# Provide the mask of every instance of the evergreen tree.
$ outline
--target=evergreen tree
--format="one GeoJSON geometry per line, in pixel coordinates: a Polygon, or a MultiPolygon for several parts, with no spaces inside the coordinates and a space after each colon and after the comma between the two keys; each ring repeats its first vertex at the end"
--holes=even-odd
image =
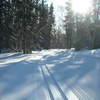
{"type": "Polygon", "coordinates": [[[3,48],[1,49],[6,48],[10,48],[10,38],[12,31],[12,11],[11,4],[10,0],[8,1],[4,0],[0,0],[0,49],[3,48]]]}
{"type": "Polygon", "coordinates": [[[14,50],[15,51],[17,51],[25,53],[31,53],[32,50],[41,49],[39,48],[45,49],[49,49],[50,47],[50,36],[52,28],[53,20],[54,20],[53,13],[53,5],[49,8],[45,0],[0,0],[0,43],[0,49],[6,48],[10,48],[14,50]]]}

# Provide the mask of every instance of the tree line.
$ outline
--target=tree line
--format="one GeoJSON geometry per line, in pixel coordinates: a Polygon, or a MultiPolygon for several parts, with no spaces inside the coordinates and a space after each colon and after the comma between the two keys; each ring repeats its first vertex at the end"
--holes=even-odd
{"type": "Polygon", "coordinates": [[[65,11],[66,9],[65,17],[63,23],[64,24],[63,28],[64,30],[63,31],[59,28],[61,27],[55,28],[57,27],[55,21],[55,16],[58,17],[55,15],[54,17],[54,8],[52,3],[49,7],[46,0],[0,0],[0,49],[6,48],[10,48],[15,51],[17,52],[30,53],[33,51],[31,50],[37,50],[55,48],[65,49],[75,48],[76,50],[87,49],[91,49],[100,48],[100,0],[93,0],[93,9],[85,15],[80,14],[78,13],[74,13],[72,9],[72,4],[71,0],[69,0],[67,1],[65,11]],[[64,32],[65,30],[65,34],[64,32]]]}
{"type": "Polygon", "coordinates": [[[49,49],[50,47],[50,40],[51,36],[52,28],[54,21],[53,9],[53,5],[52,3],[49,7],[46,0],[0,0],[0,49],[9,48],[10,48],[15,51],[20,52],[26,53],[30,53],[33,51],[31,50],[44,49],[49,49]]]}

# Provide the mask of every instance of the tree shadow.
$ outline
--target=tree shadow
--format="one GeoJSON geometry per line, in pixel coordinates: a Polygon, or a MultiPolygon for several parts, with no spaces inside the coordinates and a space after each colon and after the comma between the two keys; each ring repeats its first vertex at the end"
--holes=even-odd
{"type": "MultiPolygon", "coordinates": [[[[47,95],[43,95],[43,88],[44,88],[46,84],[43,79],[43,75],[41,79],[41,75],[39,67],[42,66],[40,62],[41,62],[41,58],[40,60],[33,60],[25,61],[25,60],[18,62],[8,64],[7,63],[5,67],[0,67],[0,94],[1,98],[4,96],[9,95],[22,95],[21,98],[22,99],[15,99],[18,100],[29,100],[30,97],[30,100],[31,100],[35,98],[35,100],[39,100],[38,99],[34,97],[36,97],[40,98],[39,95],[40,94],[41,97],[44,96],[44,100],[46,100],[45,97],[47,95]],[[40,89],[41,89],[41,93],[34,93],[40,89]],[[19,91],[19,94],[18,93],[19,91]]],[[[57,82],[62,86],[64,86],[66,83],[66,91],[68,91],[67,89],[73,88],[82,78],[90,72],[96,69],[96,64],[97,60],[90,58],[92,57],[81,56],[69,51],[70,52],[63,52],[57,53],[53,56],[48,56],[48,55],[43,57],[43,61],[42,59],[43,64],[47,64],[47,65],[57,82]],[[50,64],[54,66],[53,67],[49,67],[50,64]]],[[[50,76],[49,77],[46,73],[46,78],[49,80],[51,79],[50,76]]],[[[49,84],[54,85],[52,82],[53,81],[49,81],[49,84]]],[[[18,56],[18,58],[22,57],[23,56],[18,56]]],[[[18,98],[16,96],[14,97],[18,98]]],[[[98,61],[99,63],[99,60],[98,61]]]]}
{"type": "Polygon", "coordinates": [[[96,60],[92,59],[94,58],[84,56],[76,55],[74,51],[74,53],[72,52],[66,54],[62,52],[60,56],[59,54],[51,57],[44,58],[44,59],[43,63],[44,62],[49,65],[50,65],[50,64],[54,66],[55,67],[49,67],[49,68],[51,71],[53,75],[59,84],[60,83],[62,85],[64,85],[66,82],[66,87],[71,88],[75,86],[82,78],[90,72],[94,70],[95,70],[96,66],[96,60]]]}
{"type": "Polygon", "coordinates": [[[0,56],[0,60],[10,59],[11,58],[25,56],[21,53],[11,53],[13,54],[9,53],[4,53],[6,54],[0,54],[3,55],[3,56],[4,57],[0,56]]]}
{"type": "MultiPolygon", "coordinates": [[[[1,98],[7,95],[9,95],[9,97],[12,93],[14,96],[17,93],[15,92],[18,91],[18,92],[23,91],[24,94],[24,91],[27,91],[25,92],[29,91],[30,88],[30,92],[28,93],[32,93],[32,91],[34,95],[34,91],[35,91],[43,84],[43,80],[42,82],[41,79],[39,67],[39,62],[41,61],[37,60],[33,60],[35,61],[22,61],[15,63],[7,64],[6,67],[1,67],[0,70],[0,94],[1,98]],[[21,89],[22,87],[22,91],[21,89]],[[15,94],[13,94],[14,93],[15,93],[15,94]]],[[[23,98],[25,97],[23,94],[23,97],[23,98]]],[[[24,100],[24,99],[20,99],[23,100],[24,100]]]]}

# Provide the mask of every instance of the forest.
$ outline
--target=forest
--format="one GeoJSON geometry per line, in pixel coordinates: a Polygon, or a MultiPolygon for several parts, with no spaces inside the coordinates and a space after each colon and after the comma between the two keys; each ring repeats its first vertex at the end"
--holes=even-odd
{"type": "Polygon", "coordinates": [[[64,20],[62,20],[63,25],[62,25],[64,32],[62,32],[62,31],[59,27],[57,28],[56,24],[55,17],[57,17],[54,12],[54,6],[52,2],[49,6],[48,4],[48,0],[0,0],[0,53],[3,49],[7,49],[11,51],[12,52],[22,52],[25,54],[32,53],[33,50],[52,49],[58,48],[59,49],[66,49],[75,48],[76,50],[87,49],[91,49],[100,48],[100,0],[93,0],[93,4],[92,5],[93,9],[90,10],[87,14],[83,15],[78,13],[74,13],[74,11],[72,9],[72,4],[71,0],[67,0],[65,10],[66,13],[65,14],[64,20]]]}
{"type": "Polygon", "coordinates": [[[100,41],[100,0],[0,0],[0,100],[100,100],[100,41]]]}

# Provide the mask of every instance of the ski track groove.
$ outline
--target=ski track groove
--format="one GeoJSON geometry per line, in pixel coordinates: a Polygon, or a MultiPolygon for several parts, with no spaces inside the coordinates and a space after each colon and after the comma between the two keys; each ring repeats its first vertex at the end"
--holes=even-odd
{"type": "Polygon", "coordinates": [[[76,94],[74,95],[78,96],[79,100],[96,100],[90,96],[92,95],[88,95],[88,92],[84,91],[82,88],[78,87],[76,89],[74,88],[71,90],[76,94]]]}
{"type": "Polygon", "coordinates": [[[43,70],[43,67],[41,65],[41,69],[43,77],[47,87],[51,100],[54,100],[54,98],[52,93],[48,82],[46,78],[45,74],[43,70]]]}
{"type": "MultiPolygon", "coordinates": [[[[52,91],[49,85],[50,84],[46,78],[46,76],[44,75],[46,75],[43,69],[43,67],[44,66],[46,69],[49,74],[49,75],[53,81],[55,85],[55,88],[56,86],[59,93],[60,93],[63,99],[64,100],[68,100],[68,99],[63,91],[59,85],[57,81],[52,73],[49,69],[47,65],[45,64],[43,64],[43,61],[42,64],[43,66],[41,66],[40,65],[44,79],[47,85],[48,90],[51,100],[54,100],[54,95],[53,97],[52,91]]],[[[88,100],[91,98],[88,96],[87,95],[85,92],[86,91],[84,91],[80,88],[78,87],[77,89],[73,89],[73,91],[79,98],[79,100],[88,100]],[[84,98],[83,99],[83,97],[84,97],[84,98]]],[[[98,59],[100,59],[100,57],[92,56],[85,55],[83,54],[84,55],[81,54],[80,56],[86,56],[98,59]]],[[[69,53],[68,51],[67,56],[70,55],[70,51],[69,53]]],[[[90,99],[92,100],[92,98],[90,99]]],[[[46,57],[46,56],[45,55],[45,57],[46,57]]]]}
{"type": "Polygon", "coordinates": [[[43,69],[43,65],[44,66],[48,72],[49,75],[53,81],[55,85],[55,88],[56,86],[59,93],[60,93],[62,98],[64,99],[62,100],[68,100],[68,99],[59,85],[53,75],[48,68],[46,64],[42,64],[42,65],[41,67],[40,65],[41,69],[44,79],[45,83],[46,81],[48,91],[50,96],[51,100],[54,100],[53,93],[52,95],[52,90],[50,88],[49,83],[46,78],[45,73],[43,69]]]}
{"type": "MultiPolygon", "coordinates": [[[[52,91],[49,85],[50,84],[47,79],[45,75],[45,73],[43,69],[43,65],[45,67],[48,72],[49,75],[53,81],[55,85],[56,88],[57,86],[57,89],[63,99],[64,100],[68,100],[68,99],[59,85],[53,75],[50,71],[46,64],[45,65],[41,59],[40,66],[40,68],[45,82],[47,86],[47,87],[51,100],[54,100],[54,95],[53,97],[52,91]],[[42,66],[41,67],[41,65],[42,65],[42,66]]],[[[70,51],[69,53],[68,51],[67,56],[70,55],[70,51]]],[[[45,59],[47,56],[46,54],[45,59]]]]}
{"type": "Polygon", "coordinates": [[[68,99],[59,85],[53,75],[48,68],[46,64],[45,63],[45,67],[53,80],[55,84],[55,85],[60,93],[63,99],[64,100],[68,100],[68,99]]]}

